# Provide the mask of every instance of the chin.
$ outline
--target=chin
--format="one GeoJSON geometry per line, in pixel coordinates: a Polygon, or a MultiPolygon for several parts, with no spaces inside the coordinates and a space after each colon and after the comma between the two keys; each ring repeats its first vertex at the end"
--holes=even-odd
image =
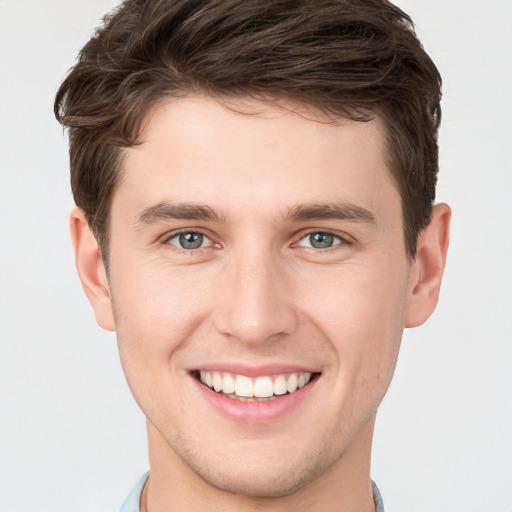
{"type": "Polygon", "coordinates": [[[192,460],[184,460],[191,470],[206,483],[214,488],[227,493],[258,498],[278,498],[293,495],[316,480],[328,471],[340,457],[331,453],[325,454],[310,455],[302,460],[276,460],[271,457],[256,461],[241,457],[234,462],[224,461],[214,467],[206,461],[192,460]]]}
{"type": "Polygon", "coordinates": [[[293,471],[293,474],[277,475],[277,471],[270,471],[256,478],[254,474],[246,475],[237,475],[218,473],[214,475],[199,475],[211,486],[221,491],[233,494],[258,498],[278,498],[288,496],[294,494],[317,477],[302,471],[293,471]]]}

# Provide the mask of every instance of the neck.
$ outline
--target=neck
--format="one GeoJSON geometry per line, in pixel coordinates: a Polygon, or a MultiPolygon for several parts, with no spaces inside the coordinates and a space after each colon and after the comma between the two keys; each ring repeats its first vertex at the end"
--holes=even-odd
{"type": "Polygon", "coordinates": [[[275,497],[247,496],[230,492],[214,487],[200,477],[176,455],[154,426],[148,422],[148,434],[150,462],[150,476],[141,496],[141,512],[197,512],[208,510],[215,512],[229,512],[243,510],[249,512],[264,509],[269,512],[308,512],[312,510],[316,512],[332,512],[342,510],[357,510],[361,512],[375,512],[370,475],[370,456],[374,422],[373,418],[362,429],[347,451],[329,468],[321,475],[291,494],[275,497]]]}

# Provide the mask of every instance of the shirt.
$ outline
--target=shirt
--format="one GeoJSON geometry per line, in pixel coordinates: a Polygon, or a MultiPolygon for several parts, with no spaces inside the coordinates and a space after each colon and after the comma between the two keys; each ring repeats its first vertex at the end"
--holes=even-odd
{"type": "MultiPolygon", "coordinates": [[[[142,491],[150,472],[146,472],[138,481],[128,496],[121,507],[120,512],[140,512],[140,500],[142,491]]],[[[375,506],[375,512],[384,512],[383,503],[381,496],[376,484],[372,480],[372,487],[375,506]]]]}

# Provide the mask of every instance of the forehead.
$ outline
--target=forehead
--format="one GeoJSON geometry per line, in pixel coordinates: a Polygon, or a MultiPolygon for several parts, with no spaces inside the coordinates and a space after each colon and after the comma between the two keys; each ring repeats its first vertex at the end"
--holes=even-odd
{"type": "Polygon", "coordinates": [[[156,105],[146,118],[141,135],[141,145],[125,150],[123,179],[114,197],[114,209],[117,196],[122,196],[140,209],[169,199],[187,202],[201,202],[227,210],[244,211],[253,206],[263,212],[270,208],[288,208],[301,203],[335,203],[343,201],[378,210],[381,204],[390,202],[399,208],[400,200],[385,160],[385,140],[383,127],[378,117],[369,122],[357,122],[344,119],[331,120],[310,108],[291,102],[279,105],[253,100],[236,100],[221,102],[204,96],[193,96],[162,102],[156,105]]]}

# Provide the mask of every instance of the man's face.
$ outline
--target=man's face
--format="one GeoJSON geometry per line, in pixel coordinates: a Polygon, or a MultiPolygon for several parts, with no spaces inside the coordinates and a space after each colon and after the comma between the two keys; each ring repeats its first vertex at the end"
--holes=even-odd
{"type": "Polygon", "coordinates": [[[217,488],[249,495],[277,496],[289,494],[342,465],[347,458],[367,458],[375,414],[390,381],[400,345],[407,299],[411,291],[410,268],[404,245],[400,197],[385,162],[384,134],[380,121],[328,123],[303,110],[298,113],[260,103],[237,105],[247,112],[239,113],[205,97],[190,97],[161,104],[149,115],[140,146],[125,151],[123,179],[114,195],[111,211],[110,282],[120,354],[128,383],[149,421],[150,439],[162,452],[217,488]]]}

